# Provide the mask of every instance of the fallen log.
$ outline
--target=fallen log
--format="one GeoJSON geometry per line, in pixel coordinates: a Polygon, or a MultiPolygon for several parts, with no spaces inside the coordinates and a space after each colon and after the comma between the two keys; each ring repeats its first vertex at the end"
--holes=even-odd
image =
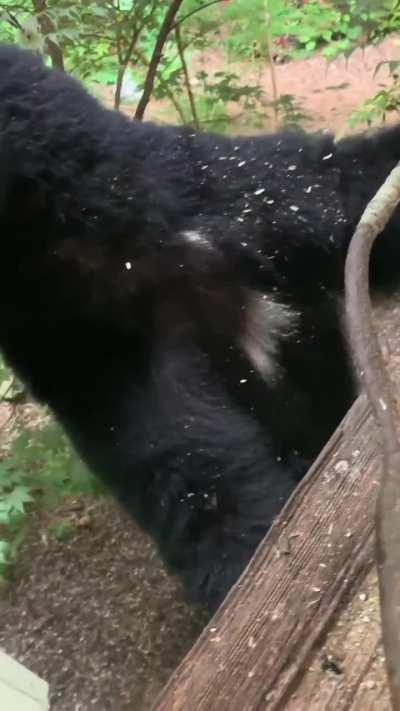
{"type": "MultiPolygon", "coordinates": [[[[222,606],[171,678],[154,706],[154,711],[254,711],[286,708],[307,671],[310,661],[321,646],[334,622],[374,564],[374,515],[381,471],[381,448],[379,435],[365,396],[357,400],[283,510],[236,585],[228,595],[222,606]]],[[[396,337],[400,322],[399,308],[379,308],[378,319],[385,352],[397,384],[400,380],[400,346],[396,337]]],[[[298,702],[294,709],[311,708],[298,702]]],[[[375,638],[371,643],[372,651],[378,642],[375,638]]]]}

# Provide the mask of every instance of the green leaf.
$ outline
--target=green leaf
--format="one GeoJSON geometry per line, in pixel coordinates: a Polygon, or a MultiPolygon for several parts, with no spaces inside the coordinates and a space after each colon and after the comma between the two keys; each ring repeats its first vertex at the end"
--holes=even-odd
{"type": "Polygon", "coordinates": [[[16,486],[11,492],[0,497],[0,510],[12,512],[13,511],[23,513],[25,509],[25,504],[29,502],[33,501],[29,488],[21,484],[16,486]]]}
{"type": "Polygon", "coordinates": [[[10,549],[11,547],[9,542],[4,540],[0,540],[0,565],[4,566],[9,564],[9,559],[10,549]]]}
{"type": "Polygon", "coordinates": [[[8,511],[2,510],[0,505],[0,525],[9,526],[12,522],[12,517],[8,511]]]}
{"type": "Polygon", "coordinates": [[[66,539],[73,531],[73,522],[69,519],[65,519],[55,523],[49,527],[50,534],[54,536],[57,540],[62,541],[66,539]]]}
{"type": "Polygon", "coordinates": [[[94,15],[98,17],[106,17],[108,16],[108,12],[105,8],[100,6],[100,5],[95,4],[91,6],[91,10],[94,15]]]}

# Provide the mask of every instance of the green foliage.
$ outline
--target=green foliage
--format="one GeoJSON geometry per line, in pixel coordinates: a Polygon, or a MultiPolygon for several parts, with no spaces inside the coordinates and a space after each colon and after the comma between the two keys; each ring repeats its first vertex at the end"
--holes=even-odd
{"type": "Polygon", "coordinates": [[[320,47],[324,47],[323,54],[330,59],[341,53],[346,52],[354,46],[354,42],[358,39],[362,32],[361,24],[357,24],[355,16],[349,12],[341,12],[335,6],[327,4],[321,5],[317,0],[313,0],[305,5],[306,11],[304,17],[298,20],[299,31],[297,37],[302,48],[308,53],[320,47]]]}
{"type": "MultiPolygon", "coordinates": [[[[5,577],[23,539],[32,507],[51,509],[65,497],[83,494],[99,494],[105,491],[96,478],[89,473],[72,448],[60,427],[52,423],[40,429],[31,429],[18,422],[9,444],[0,451],[0,580],[5,577]]],[[[20,396],[21,386],[4,363],[0,359],[0,401],[15,400],[20,396]]]]}
{"type": "MultiPolygon", "coordinates": [[[[359,15],[366,31],[367,36],[370,41],[378,40],[388,34],[399,31],[400,23],[400,4],[399,0],[371,0],[368,2],[363,2],[359,10],[359,15]]],[[[356,9],[359,5],[356,0],[351,0],[352,4],[356,9]]]]}
{"type": "Polygon", "coordinates": [[[359,109],[352,114],[349,120],[349,125],[353,128],[361,124],[365,124],[368,126],[375,122],[384,123],[388,113],[396,112],[400,112],[400,79],[398,71],[400,67],[400,60],[392,61],[380,62],[375,69],[375,74],[385,67],[388,69],[391,82],[388,86],[381,89],[372,97],[366,100],[359,109]]]}
{"type": "MultiPolygon", "coordinates": [[[[202,0],[185,0],[179,13],[182,48],[180,53],[175,32],[170,31],[157,71],[153,95],[155,99],[170,102],[181,120],[202,127],[228,129],[234,114],[246,110],[251,125],[259,124],[261,91],[259,86],[242,82],[232,71],[222,68],[219,75],[209,75],[206,68],[197,79],[196,89],[190,97],[190,81],[196,81],[196,77],[186,75],[182,57],[189,67],[193,56],[206,50],[218,49],[229,63],[248,61],[262,66],[276,46],[278,53],[287,59],[309,56],[319,49],[329,60],[340,53],[350,54],[358,43],[377,40],[389,32],[398,31],[400,24],[400,0],[314,0],[252,0],[249,13],[249,0],[233,0],[215,3],[208,7],[202,0]],[[237,112],[228,111],[228,104],[237,103],[237,112]]],[[[61,47],[65,68],[90,84],[114,85],[116,109],[125,99],[135,102],[144,84],[152,54],[168,4],[168,0],[112,0],[106,3],[87,0],[48,0],[42,13],[36,13],[34,0],[6,0],[0,4],[0,39],[14,40],[43,52],[51,41],[61,47]],[[128,98],[124,86],[127,70],[133,87],[128,98]]],[[[294,110],[287,97],[275,97],[272,105],[268,97],[263,103],[270,106],[291,126],[304,121],[301,110],[294,110]]],[[[373,106],[366,107],[364,112],[382,112],[382,106],[390,106],[397,97],[391,92],[377,97],[373,106]]]]}
{"type": "Polygon", "coordinates": [[[361,124],[365,124],[370,127],[374,122],[384,123],[388,113],[400,110],[400,86],[398,82],[395,82],[392,87],[386,88],[379,91],[371,98],[365,101],[359,109],[353,112],[349,120],[349,125],[353,128],[361,124]]]}
{"type": "Polygon", "coordinates": [[[232,119],[228,111],[228,102],[234,102],[237,111],[245,111],[249,118],[257,112],[257,103],[263,96],[262,90],[256,85],[241,84],[239,76],[233,72],[215,71],[211,77],[206,71],[199,71],[196,76],[200,92],[200,97],[197,101],[199,112],[201,116],[201,125],[209,129],[224,131],[228,129],[232,119]]]}
{"type": "Polygon", "coordinates": [[[311,117],[306,114],[301,107],[294,96],[290,94],[281,94],[276,102],[270,102],[270,104],[277,112],[282,127],[289,129],[296,129],[308,122],[311,121],[311,117]]]}
{"type": "MultiPolygon", "coordinates": [[[[0,42],[12,42],[16,41],[17,35],[17,31],[15,27],[10,23],[8,13],[3,9],[4,3],[0,4],[0,42]]],[[[1,549],[0,551],[0,560],[1,558],[1,549]]]]}
{"type": "Polygon", "coordinates": [[[27,523],[27,515],[32,507],[43,506],[47,509],[54,507],[63,497],[85,493],[96,494],[104,491],[95,478],[89,473],[73,451],[66,438],[59,427],[53,424],[39,430],[29,430],[24,428],[11,443],[9,451],[3,452],[0,462],[0,577],[4,576],[10,564],[14,559],[27,523]]]}
{"type": "Polygon", "coordinates": [[[4,363],[0,358],[0,401],[6,401],[15,402],[23,398],[24,392],[23,387],[16,377],[4,363]]]}
{"type": "Polygon", "coordinates": [[[69,537],[72,532],[73,528],[73,523],[71,519],[62,519],[61,521],[57,521],[49,526],[49,531],[50,535],[54,536],[58,541],[64,541],[69,537]]]}
{"type": "MultiPolygon", "coordinates": [[[[369,33],[376,32],[376,24],[379,18],[388,17],[388,11],[361,9],[358,0],[347,0],[343,3],[312,0],[305,2],[297,2],[293,0],[253,0],[251,13],[248,13],[248,0],[235,0],[227,5],[224,15],[225,19],[230,22],[229,35],[226,41],[227,48],[233,57],[240,55],[244,58],[253,58],[255,47],[264,58],[267,54],[265,23],[267,18],[269,23],[269,32],[272,38],[286,38],[291,41],[283,52],[289,58],[308,57],[319,48],[323,48],[323,54],[330,59],[341,53],[351,51],[363,32],[369,33]]],[[[387,24],[386,32],[390,30],[387,24]]]]}
{"type": "MultiPolygon", "coordinates": [[[[227,53],[228,61],[243,59],[255,59],[255,54],[265,58],[267,54],[267,42],[266,27],[267,5],[265,0],[252,0],[250,13],[247,0],[233,0],[225,5],[222,10],[221,19],[226,29],[222,37],[227,53]]],[[[273,37],[285,34],[284,23],[285,3],[281,0],[271,0],[268,4],[270,31],[273,37]]]]}

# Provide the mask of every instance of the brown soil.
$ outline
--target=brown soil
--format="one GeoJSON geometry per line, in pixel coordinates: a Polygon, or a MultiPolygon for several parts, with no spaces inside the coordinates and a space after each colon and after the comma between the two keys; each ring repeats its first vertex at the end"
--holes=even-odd
{"type": "MultiPolygon", "coordinates": [[[[70,517],[74,524],[66,540],[60,541],[49,535],[49,519],[45,516],[33,515],[29,537],[22,548],[13,583],[3,596],[0,619],[0,647],[50,682],[53,711],[121,710],[148,711],[156,694],[197,636],[204,621],[204,612],[184,605],[178,584],[165,573],[152,546],[147,539],[125,516],[112,501],[104,500],[79,502],[67,511],[60,512],[61,517],[70,517]]],[[[357,51],[347,63],[342,58],[329,65],[320,58],[277,66],[280,93],[295,93],[301,100],[304,109],[314,117],[313,127],[327,127],[339,133],[345,131],[347,117],[366,98],[373,94],[384,75],[373,78],[376,62],[399,57],[395,40],[389,38],[378,47],[357,51]],[[334,85],[343,87],[335,90],[325,90],[334,85]]],[[[164,106],[155,103],[149,107],[148,118],[166,118],[164,106]]],[[[270,77],[267,69],[261,78],[268,92],[270,85],[270,77]]],[[[103,92],[107,104],[112,98],[107,87],[103,92]]],[[[7,427],[8,416],[0,414],[0,422],[7,427]]],[[[217,70],[219,61],[216,56],[213,63],[217,70]]]]}
{"type": "MultiPolygon", "coordinates": [[[[305,125],[309,130],[328,129],[339,136],[350,131],[348,123],[349,116],[368,98],[372,97],[379,89],[388,84],[388,70],[383,66],[376,74],[376,68],[379,63],[400,58],[399,40],[395,37],[388,37],[377,45],[357,49],[347,58],[342,56],[330,62],[318,54],[309,59],[275,65],[275,71],[279,95],[293,95],[309,119],[305,125]]],[[[252,83],[257,83],[258,78],[267,98],[271,100],[271,73],[267,63],[259,76],[256,70],[243,74],[243,69],[236,68],[238,75],[252,83]]],[[[207,71],[211,72],[222,67],[221,61],[216,54],[214,61],[214,66],[210,69],[209,57],[205,59],[207,71]]],[[[274,128],[270,110],[265,122],[266,130],[274,128]]],[[[243,133],[246,129],[245,119],[239,122],[243,133]]],[[[394,115],[388,119],[396,120],[394,115]]],[[[230,67],[234,72],[236,67],[230,67]]]]}
{"type": "MultiPolygon", "coordinates": [[[[382,62],[399,59],[400,55],[399,39],[392,35],[376,45],[357,49],[347,58],[342,56],[330,62],[318,54],[309,59],[275,65],[275,70],[279,95],[288,94],[294,96],[302,111],[309,119],[305,125],[309,130],[328,129],[338,136],[350,132],[348,120],[353,111],[359,108],[363,102],[389,83],[388,69],[384,66],[376,73],[377,65],[382,62]]],[[[262,67],[249,64],[244,66],[232,64],[228,68],[239,75],[243,83],[258,84],[264,90],[266,99],[272,100],[271,75],[268,64],[262,67]]],[[[148,106],[145,118],[149,120],[156,120],[164,123],[177,120],[169,103],[162,101],[152,101],[148,106]]],[[[224,68],[223,58],[217,51],[193,58],[193,70],[204,68],[210,75],[224,68]]],[[[233,123],[232,127],[235,132],[246,133],[254,133],[254,128],[246,123],[246,115],[241,114],[233,123]]],[[[113,88],[108,86],[102,88],[99,92],[107,105],[113,106],[113,88]]],[[[271,130],[275,128],[271,109],[265,109],[264,130],[271,130]]],[[[124,104],[121,109],[131,117],[134,112],[134,105],[124,104]]],[[[234,104],[229,108],[233,119],[238,115],[238,108],[234,104]]],[[[395,113],[386,117],[389,122],[397,120],[395,113]]],[[[196,81],[192,83],[196,89],[196,81]]]]}
{"type": "Polygon", "coordinates": [[[164,683],[201,630],[205,620],[204,611],[198,608],[190,608],[183,602],[181,591],[176,581],[165,573],[150,542],[111,500],[87,501],[68,502],[57,514],[57,520],[71,520],[72,526],[65,540],[58,541],[48,528],[55,518],[34,516],[29,536],[24,544],[12,583],[1,599],[0,632],[0,647],[50,683],[52,711],[85,711],[92,708],[98,711],[147,711],[164,683]]]}

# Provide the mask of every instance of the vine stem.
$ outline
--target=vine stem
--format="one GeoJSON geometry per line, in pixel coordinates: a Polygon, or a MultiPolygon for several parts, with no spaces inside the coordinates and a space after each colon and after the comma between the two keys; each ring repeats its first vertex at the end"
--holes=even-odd
{"type": "Polygon", "coordinates": [[[143,91],[135,112],[135,119],[142,120],[153,90],[158,68],[162,57],[164,46],[173,27],[176,16],[182,4],[183,0],[171,0],[169,7],[166,13],[158,34],[148,69],[144,84],[143,91]]]}
{"type": "Polygon", "coordinates": [[[400,465],[399,414],[394,395],[394,388],[384,364],[378,338],[373,324],[369,285],[369,266],[371,249],[377,237],[384,229],[400,200],[400,162],[392,171],[385,182],[365,209],[349,246],[345,269],[346,319],[348,337],[359,377],[366,390],[374,415],[381,432],[383,448],[383,463],[381,481],[377,502],[375,519],[377,560],[383,640],[390,693],[393,709],[400,711],[400,465]]]}
{"type": "Polygon", "coordinates": [[[278,105],[279,95],[277,79],[272,47],[272,38],[270,29],[271,21],[271,15],[269,7],[269,0],[266,0],[265,6],[266,10],[265,16],[266,20],[266,40],[268,59],[271,79],[273,100],[274,122],[275,123],[274,127],[276,131],[279,124],[278,105]]]}

